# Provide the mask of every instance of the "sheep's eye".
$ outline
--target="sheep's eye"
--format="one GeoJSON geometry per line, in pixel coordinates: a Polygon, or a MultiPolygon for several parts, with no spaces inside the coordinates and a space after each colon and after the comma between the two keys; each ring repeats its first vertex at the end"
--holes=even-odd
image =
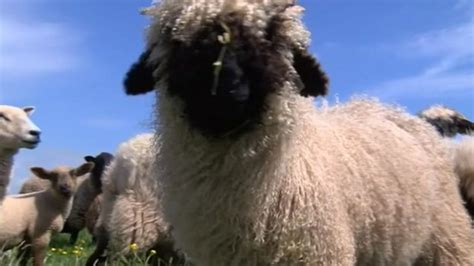
{"type": "Polygon", "coordinates": [[[11,118],[10,120],[5,114],[1,113],[0,114],[0,119],[2,119],[8,122],[11,122],[11,118]]]}

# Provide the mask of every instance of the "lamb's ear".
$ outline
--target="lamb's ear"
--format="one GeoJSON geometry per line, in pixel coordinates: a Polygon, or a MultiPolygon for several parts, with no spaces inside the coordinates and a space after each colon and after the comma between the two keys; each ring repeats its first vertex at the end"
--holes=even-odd
{"type": "Polygon", "coordinates": [[[86,162],[95,162],[95,157],[88,155],[89,156],[85,156],[84,159],[86,162]]]}
{"type": "Polygon", "coordinates": [[[150,57],[151,50],[146,50],[148,51],[143,52],[137,62],[132,65],[126,75],[124,81],[124,85],[125,91],[127,95],[134,95],[143,94],[151,91],[154,89],[155,81],[153,77],[153,73],[154,69],[153,65],[150,65],[148,61],[149,55],[150,57]]]}
{"type": "Polygon", "coordinates": [[[303,85],[304,86],[300,92],[301,96],[325,96],[328,92],[329,83],[329,79],[325,72],[323,71],[321,66],[317,59],[306,50],[302,51],[300,50],[294,52],[294,61],[293,65],[299,76],[303,85]]]}
{"type": "Polygon", "coordinates": [[[90,162],[86,162],[88,163],[85,163],[80,166],[72,171],[73,176],[79,177],[80,176],[85,175],[85,174],[90,172],[94,167],[94,163],[90,162]]]}
{"type": "Polygon", "coordinates": [[[45,179],[49,180],[51,177],[51,172],[40,167],[33,167],[29,169],[33,174],[39,178],[44,179],[45,179]]]}
{"type": "Polygon", "coordinates": [[[32,115],[34,113],[35,109],[35,107],[33,106],[27,106],[22,108],[25,113],[29,115],[32,115]]]}

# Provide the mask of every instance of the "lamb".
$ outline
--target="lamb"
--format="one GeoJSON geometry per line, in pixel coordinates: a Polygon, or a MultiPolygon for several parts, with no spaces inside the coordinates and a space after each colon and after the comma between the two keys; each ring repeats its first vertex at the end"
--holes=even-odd
{"type": "Polygon", "coordinates": [[[452,138],[458,134],[471,135],[463,139],[459,142],[453,142],[451,145],[455,167],[455,171],[460,180],[460,191],[466,207],[472,219],[474,220],[474,137],[472,136],[474,129],[474,123],[458,112],[445,106],[435,105],[417,114],[424,120],[433,125],[442,136],[448,138],[448,137],[452,138]]]}
{"type": "Polygon", "coordinates": [[[33,258],[33,265],[40,266],[44,264],[44,260],[52,232],[53,233],[61,231],[66,218],[71,210],[73,198],[77,188],[77,177],[84,175],[93,168],[93,163],[88,162],[76,168],[64,167],[58,167],[52,170],[46,170],[40,167],[34,167],[30,170],[39,178],[50,180],[51,186],[46,190],[25,194],[5,197],[3,204],[0,207],[0,247],[6,250],[21,244],[20,253],[22,257],[22,264],[26,264],[31,251],[33,258]]]}
{"type": "Polygon", "coordinates": [[[140,134],[121,144],[118,149],[115,159],[105,173],[103,183],[103,203],[95,231],[97,238],[97,248],[88,260],[87,265],[93,265],[98,261],[106,260],[106,252],[113,261],[117,254],[121,256],[130,253],[130,245],[135,243],[138,248],[135,252],[145,252],[151,249],[156,245],[162,248],[156,252],[158,256],[167,261],[172,258],[177,258],[173,250],[173,245],[171,237],[169,224],[163,220],[161,212],[159,183],[151,173],[155,173],[153,148],[153,134],[140,134]]]}
{"type": "Polygon", "coordinates": [[[21,108],[5,105],[0,105],[0,206],[4,197],[5,197],[13,165],[13,161],[14,155],[18,153],[19,149],[23,148],[32,149],[36,148],[40,142],[41,130],[31,121],[29,117],[34,111],[35,107],[25,107],[21,108]]]}
{"type": "Polygon", "coordinates": [[[96,156],[86,156],[84,159],[89,162],[93,162],[95,166],[88,178],[79,187],[70,215],[67,220],[63,232],[67,232],[71,233],[70,244],[74,244],[77,240],[79,232],[86,227],[86,224],[95,224],[96,220],[87,221],[87,216],[93,219],[98,217],[92,214],[98,212],[100,207],[95,200],[102,192],[102,177],[105,170],[110,165],[114,158],[112,154],[106,152],[102,152],[96,156]],[[92,209],[91,207],[95,207],[97,209],[92,209]]]}
{"type": "MultiPolygon", "coordinates": [[[[77,180],[78,186],[77,193],[75,194],[71,212],[64,225],[62,233],[67,233],[71,234],[69,243],[72,244],[76,243],[80,231],[89,223],[89,231],[92,235],[92,231],[91,225],[96,223],[97,217],[95,214],[99,212],[100,205],[98,205],[101,200],[94,200],[102,193],[101,186],[101,181],[102,175],[105,169],[111,162],[114,156],[111,153],[103,152],[94,157],[89,155],[84,157],[84,161],[94,163],[94,167],[91,173],[80,177],[77,180]],[[92,219],[89,221],[86,219],[92,219]]],[[[50,182],[35,176],[33,176],[24,182],[20,190],[20,194],[34,192],[46,189],[50,186],[50,182]]]]}
{"type": "Polygon", "coordinates": [[[164,0],[145,11],[153,18],[147,33],[147,49],[130,69],[124,81],[126,94],[136,95],[157,89],[156,120],[161,146],[154,163],[163,169],[155,173],[163,188],[163,213],[166,220],[173,225],[173,236],[177,244],[196,265],[410,265],[474,265],[474,236],[457,188],[457,181],[447,149],[434,129],[419,118],[408,114],[400,108],[386,105],[375,100],[361,97],[332,107],[314,105],[314,97],[327,95],[328,79],[317,60],[308,52],[309,36],[301,21],[302,8],[290,0],[224,0],[216,1],[194,0],[164,0]]]}

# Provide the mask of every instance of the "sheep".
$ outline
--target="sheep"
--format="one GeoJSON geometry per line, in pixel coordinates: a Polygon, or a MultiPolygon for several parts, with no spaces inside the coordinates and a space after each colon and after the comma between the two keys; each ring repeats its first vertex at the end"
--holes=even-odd
{"type": "Polygon", "coordinates": [[[434,105],[420,112],[418,115],[421,118],[434,126],[441,135],[445,137],[453,137],[457,134],[472,134],[474,131],[474,123],[470,121],[464,116],[460,113],[454,110],[444,106],[440,105],[434,105]]]}
{"type": "Polygon", "coordinates": [[[0,208],[0,247],[6,250],[14,247],[20,245],[20,255],[22,258],[22,264],[26,264],[31,251],[33,258],[33,265],[38,266],[43,265],[46,252],[50,240],[51,234],[61,231],[65,220],[71,209],[74,194],[77,188],[77,177],[85,174],[93,169],[93,163],[88,162],[76,168],[64,167],[58,167],[52,170],[46,170],[40,167],[34,167],[30,170],[39,178],[50,180],[51,186],[46,190],[25,194],[5,197],[3,204],[0,208]]]}
{"type": "MultiPolygon", "coordinates": [[[[100,207],[95,199],[101,194],[101,180],[103,171],[111,162],[114,156],[111,153],[103,152],[94,157],[89,155],[84,157],[85,162],[94,162],[94,167],[91,173],[80,177],[77,179],[78,187],[77,192],[75,195],[71,212],[64,225],[62,233],[67,233],[71,234],[69,242],[71,245],[77,242],[79,232],[88,224],[95,224],[97,217],[98,216],[93,214],[98,212],[100,207]],[[86,219],[92,219],[89,221],[86,219]]],[[[33,176],[24,182],[20,190],[20,194],[28,193],[47,189],[50,185],[49,181],[33,176]]],[[[93,232],[91,226],[89,226],[89,232],[93,232]]]]}
{"type": "Polygon", "coordinates": [[[167,250],[157,250],[157,255],[167,261],[172,258],[178,258],[173,251],[173,244],[168,223],[163,220],[161,212],[159,182],[150,174],[155,172],[153,165],[154,157],[153,150],[153,134],[139,134],[119,146],[115,159],[105,173],[103,181],[103,194],[101,211],[94,233],[97,238],[97,245],[96,249],[87,261],[87,265],[93,265],[97,262],[106,259],[106,252],[113,261],[117,255],[121,256],[131,253],[130,245],[135,244],[138,249],[134,252],[145,252],[157,246],[167,250]]]}
{"type": "Polygon", "coordinates": [[[147,31],[147,49],[131,67],[124,80],[125,90],[128,95],[142,94],[156,89],[156,125],[161,144],[154,163],[163,169],[155,173],[155,179],[159,176],[163,191],[162,202],[164,219],[173,225],[173,238],[196,265],[407,265],[474,265],[474,238],[468,216],[462,205],[451,160],[445,146],[436,132],[430,125],[400,108],[383,104],[374,99],[359,97],[331,107],[314,105],[314,97],[327,95],[328,78],[317,61],[308,51],[309,35],[301,21],[302,8],[289,0],[224,0],[216,1],[194,0],[163,0],[145,11],[153,19],[147,31]]]}
{"type": "Polygon", "coordinates": [[[91,224],[95,224],[96,221],[87,221],[86,216],[93,218],[95,217],[92,213],[99,211],[96,209],[91,209],[91,207],[99,208],[98,204],[93,204],[95,200],[102,192],[102,177],[105,170],[111,163],[115,157],[111,154],[106,152],[102,152],[96,156],[86,156],[84,159],[89,162],[93,162],[95,166],[91,173],[89,178],[84,181],[78,189],[78,192],[72,208],[71,213],[66,222],[64,232],[68,232],[71,233],[70,244],[74,244],[77,240],[78,234],[84,227],[85,229],[87,223],[91,224]],[[87,212],[93,212],[88,215],[87,212]]]}
{"type": "Polygon", "coordinates": [[[459,142],[454,142],[450,144],[453,155],[455,171],[460,180],[460,190],[465,206],[474,221],[474,137],[472,136],[474,129],[474,123],[458,112],[445,106],[438,105],[434,105],[420,112],[418,116],[426,121],[435,127],[440,135],[447,138],[452,138],[458,134],[471,135],[463,139],[459,142]]]}
{"type": "Polygon", "coordinates": [[[29,116],[34,112],[35,108],[30,106],[21,108],[5,105],[0,105],[0,206],[4,197],[5,197],[13,165],[13,156],[18,153],[18,150],[22,148],[33,149],[37,147],[40,142],[41,130],[30,120],[29,116]]]}
{"type": "Polygon", "coordinates": [[[95,230],[95,226],[98,220],[101,211],[102,201],[103,203],[103,198],[102,194],[99,194],[94,200],[87,211],[85,217],[85,228],[86,226],[88,232],[93,236],[93,241],[97,241],[96,240],[94,232],[95,230]]]}

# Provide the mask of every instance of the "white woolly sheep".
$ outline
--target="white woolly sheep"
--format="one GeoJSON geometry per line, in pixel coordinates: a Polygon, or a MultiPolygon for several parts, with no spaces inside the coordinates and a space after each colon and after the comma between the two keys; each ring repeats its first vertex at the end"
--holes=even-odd
{"type": "MultiPolygon", "coordinates": [[[[465,203],[465,207],[474,221],[474,137],[470,136],[465,138],[458,142],[452,142],[450,147],[454,155],[453,155],[455,171],[460,180],[460,186],[461,194],[465,203]]],[[[471,135],[474,133],[474,123],[458,112],[444,106],[436,105],[428,108],[419,113],[419,117],[423,119],[434,126],[443,137],[453,137],[458,134],[471,135]]]]}
{"type": "Polygon", "coordinates": [[[373,100],[355,99],[347,103],[328,108],[315,108],[313,98],[327,93],[328,80],[317,61],[308,51],[309,34],[300,20],[302,8],[289,0],[164,0],[146,11],[154,19],[148,30],[147,49],[126,75],[125,86],[127,94],[140,94],[159,88],[157,99],[157,124],[162,142],[156,164],[164,169],[158,172],[163,188],[163,210],[166,220],[173,225],[173,236],[178,246],[198,265],[410,265],[414,263],[433,265],[474,265],[474,238],[468,215],[462,205],[452,164],[446,148],[433,128],[423,121],[397,108],[386,106],[373,100]]]}
{"type": "Polygon", "coordinates": [[[157,245],[163,249],[157,251],[157,255],[166,260],[172,259],[165,256],[174,248],[170,237],[169,226],[162,218],[158,180],[154,178],[155,171],[154,164],[153,134],[141,134],[121,144],[117,151],[115,159],[105,173],[103,181],[103,199],[101,211],[96,227],[97,247],[88,260],[87,265],[93,265],[98,260],[103,262],[106,251],[112,259],[118,254],[122,255],[130,253],[130,244],[135,244],[138,248],[135,252],[145,252],[157,245]]]}
{"type": "Polygon", "coordinates": [[[0,247],[5,250],[16,246],[21,245],[20,252],[23,264],[27,262],[30,253],[32,253],[33,259],[33,265],[38,266],[43,265],[46,252],[50,239],[52,233],[61,231],[66,218],[71,210],[74,193],[76,192],[77,184],[76,178],[89,172],[93,167],[93,163],[86,163],[74,169],[67,167],[58,167],[50,171],[44,169],[39,167],[34,167],[30,170],[40,178],[50,180],[51,184],[50,188],[43,191],[13,196],[6,196],[0,210],[0,247]]]}
{"type": "Polygon", "coordinates": [[[41,130],[31,121],[29,117],[34,111],[34,107],[27,107],[21,108],[4,105],[0,105],[0,205],[5,195],[8,186],[13,165],[13,158],[20,148],[25,148],[32,149],[36,148],[40,141],[41,130]]]}
{"type": "MultiPolygon", "coordinates": [[[[84,156],[85,161],[94,163],[94,167],[90,174],[82,176],[77,179],[78,186],[77,193],[75,193],[71,212],[64,225],[62,233],[70,233],[71,235],[69,243],[74,244],[77,240],[79,232],[88,224],[95,224],[98,216],[93,214],[99,212],[99,201],[94,201],[101,193],[101,180],[103,171],[110,163],[113,159],[113,155],[109,153],[103,152],[96,156],[84,156]],[[94,220],[87,221],[87,217],[94,220]]],[[[47,180],[32,176],[24,182],[20,190],[20,194],[35,192],[49,188],[51,183],[47,180]]],[[[92,234],[93,231],[88,231],[92,234]]]]}

